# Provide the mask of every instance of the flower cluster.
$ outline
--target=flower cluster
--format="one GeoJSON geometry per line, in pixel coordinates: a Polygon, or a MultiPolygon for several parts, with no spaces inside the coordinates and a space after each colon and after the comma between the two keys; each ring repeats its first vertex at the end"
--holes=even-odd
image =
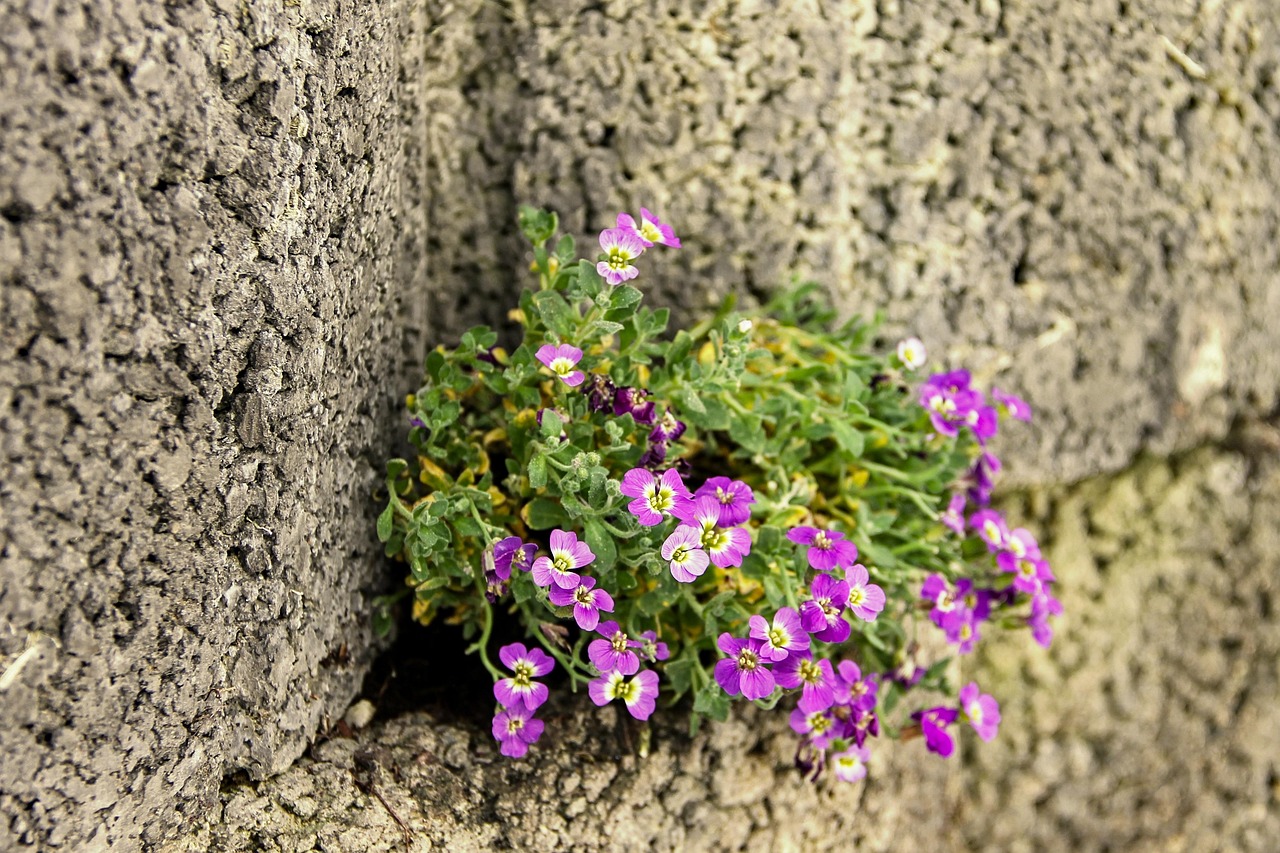
{"type": "Polygon", "coordinates": [[[1055,580],[1036,538],[989,506],[1000,462],[992,447],[1002,421],[1030,419],[1030,407],[1015,395],[978,389],[964,369],[919,377],[928,357],[923,342],[907,337],[886,355],[871,351],[875,328],[854,319],[839,325],[814,286],[792,287],[750,319],[725,308],[693,330],[665,336],[667,311],[643,308],[637,262],[652,246],[681,247],[673,229],[644,207],[600,233],[596,259],[576,258],[573,237],[558,235],[555,215],[529,208],[521,211],[520,227],[530,239],[538,288],[524,293],[512,315],[523,335],[505,347],[487,327],[468,331],[455,349],[430,353],[423,386],[407,400],[416,459],[388,462],[388,504],[377,525],[388,554],[406,562],[413,617],[425,623],[442,616],[463,626],[494,682],[493,734],[503,755],[521,758],[544,731],[535,713],[559,684],[601,706],[616,704],[640,725],[664,702],[692,697],[692,724],[726,718],[735,700],[788,709],[802,771],[853,782],[866,776],[874,742],[923,736],[926,748],[945,757],[955,749],[951,725],[967,721],[984,741],[996,735],[1000,707],[973,682],[956,691],[949,659],[924,656],[913,639],[921,626],[938,632],[963,656],[991,626],[1022,627],[1041,645],[1051,640],[1050,618],[1062,610],[1050,587],[1055,580]],[[500,647],[495,664],[489,648],[498,622],[527,639],[500,647]]]}

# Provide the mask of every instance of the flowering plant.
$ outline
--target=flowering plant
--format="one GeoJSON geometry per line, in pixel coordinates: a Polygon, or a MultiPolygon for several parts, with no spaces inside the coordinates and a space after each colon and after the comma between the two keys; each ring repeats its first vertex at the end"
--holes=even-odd
{"type": "Polygon", "coordinates": [[[999,706],[974,683],[956,693],[948,678],[948,658],[926,660],[917,639],[930,630],[966,655],[989,624],[1028,629],[1037,642],[1049,644],[1048,618],[1062,609],[1049,590],[1053,577],[1031,533],[1010,527],[988,504],[999,462],[988,446],[1003,418],[1030,419],[1025,402],[993,388],[988,398],[962,369],[918,378],[926,359],[923,343],[909,338],[885,356],[870,351],[875,327],[855,319],[838,324],[813,285],[792,287],[751,317],[738,317],[729,301],[712,318],[665,338],[668,310],[642,307],[642,292],[631,285],[654,246],[679,248],[674,231],[646,209],[601,233],[599,260],[577,260],[572,236],[557,236],[556,215],[525,207],[519,225],[530,241],[539,288],[524,292],[511,316],[524,335],[509,353],[486,326],[469,330],[454,350],[438,348],[427,357],[425,384],[407,400],[416,460],[391,459],[387,469],[388,504],[377,525],[388,554],[407,561],[414,617],[426,624],[441,615],[460,626],[495,681],[494,735],[506,756],[521,757],[544,730],[534,715],[549,693],[540,678],[559,665],[575,693],[582,687],[597,706],[620,700],[639,721],[691,694],[693,728],[703,716],[724,720],[734,699],[770,708],[795,698],[789,721],[799,737],[798,763],[815,776],[828,764],[842,780],[862,778],[872,736],[923,736],[928,749],[946,757],[954,749],[948,726],[966,720],[984,740],[996,735],[999,706]],[[495,619],[513,619],[532,646],[516,643],[490,650],[495,619]],[[916,696],[955,695],[952,702],[925,707],[916,696]]]}

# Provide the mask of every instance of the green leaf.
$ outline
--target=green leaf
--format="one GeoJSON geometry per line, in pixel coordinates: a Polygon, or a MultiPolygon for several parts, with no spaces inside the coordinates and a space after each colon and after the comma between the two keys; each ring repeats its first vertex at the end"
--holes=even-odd
{"type": "Polygon", "coordinates": [[[716,682],[711,681],[695,694],[694,709],[696,713],[703,714],[717,721],[725,721],[728,717],[730,698],[716,682]]]}
{"type": "Polygon", "coordinates": [[[668,662],[665,666],[665,673],[675,694],[679,696],[692,688],[693,682],[693,675],[699,664],[695,656],[687,656],[683,655],[678,659],[668,662]]]}
{"type": "Polygon", "coordinates": [[[588,517],[584,522],[584,538],[588,546],[595,555],[596,559],[594,564],[596,571],[602,574],[611,571],[617,560],[617,548],[612,536],[598,519],[588,517]]]}
{"type": "Polygon", "coordinates": [[[567,526],[569,519],[563,508],[557,501],[544,497],[539,497],[528,503],[522,512],[525,521],[532,529],[541,530],[567,526]]]}
{"type": "Polygon", "coordinates": [[[576,322],[571,306],[559,292],[552,290],[539,291],[533,295],[533,303],[543,322],[550,330],[562,337],[570,337],[576,322]]]}
{"type": "Polygon", "coordinates": [[[555,255],[562,268],[572,261],[576,251],[575,238],[571,235],[566,234],[562,236],[556,245],[555,251],[555,255]]]}
{"type": "Polygon", "coordinates": [[[551,409],[542,409],[542,415],[540,429],[541,434],[546,438],[559,437],[563,431],[564,423],[560,415],[551,409]]]}
{"type": "Polygon", "coordinates": [[[523,204],[519,209],[518,216],[519,227],[522,232],[535,246],[539,246],[552,236],[558,228],[558,219],[555,213],[528,206],[523,204]]]}
{"type": "Polygon", "coordinates": [[[541,454],[537,454],[530,459],[527,470],[530,486],[535,489],[539,489],[543,488],[547,485],[548,477],[547,469],[548,465],[545,455],[541,454]]]}
{"type": "Polygon", "coordinates": [[[680,407],[680,412],[691,419],[700,414],[706,414],[707,410],[702,398],[692,388],[680,388],[673,394],[680,407]]]}
{"type": "Polygon", "coordinates": [[[686,418],[694,425],[705,429],[722,430],[728,429],[731,423],[729,410],[720,399],[714,396],[695,396],[702,407],[702,411],[690,409],[685,411],[686,418]]]}
{"type": "Polygon", "coordinates": [[[612,289],[609,306],[611,310],[627,309],[639,303],[642,299],[642,293],[637,289],[628,285],[620,285],[612,289]]]}
{"type": "Polygon", "coordinates": [[[865,436],[843,421],[836,419],[828,422],[837,443],[852,459],[860,458],[863,454],[865,447],[865,436]]]}
{"type": "Polygon", "coordinates": [[[393,530],[394,518],[394,505],[389,502],[387,506],[377,519],[377,533],[380,541],[385,543],[389,540],[393,530]]]}

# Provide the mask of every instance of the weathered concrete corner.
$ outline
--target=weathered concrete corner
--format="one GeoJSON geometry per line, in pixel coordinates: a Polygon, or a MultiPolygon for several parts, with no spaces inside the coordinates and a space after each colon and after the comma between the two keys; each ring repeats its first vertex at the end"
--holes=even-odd
{"type": "Polygon", "coordinates": [[[257,776],[282,771],[354,693],[373,653],[368,596],[388,583],[371,526],[378,467],[397,436],[396,390],[411,382],[405,327],[416,322],[401,285],[421,280],[423,187],[410,141],[420,137],[417,106],[400,80],[417,77],[419,33],[408,5],[335,3],[138,5],[87,3],[0,5],[0,269],[4,322],[0,330],[0,413],[3,519],[0,529],[0,753],[0,848],[135,849],[209,809],[224,773],[240,767],[257,776]]]}

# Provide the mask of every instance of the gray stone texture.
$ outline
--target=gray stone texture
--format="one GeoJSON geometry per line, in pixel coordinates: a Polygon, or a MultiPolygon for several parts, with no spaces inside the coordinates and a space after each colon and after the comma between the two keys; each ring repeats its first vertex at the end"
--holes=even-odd
{"type": "Polygon", "coordinates": [[[530,846],[551,835],[589,850],[642,845],[821,849],[816,823],[839,818],[869,850],[936,842],[1015,849],[1264,849],[1277,827],[1275,584],[1279,498],[1271,427],[1280,381],[1277,189],[1280,185],[1280,8],[1268,0],[1177,2],[698,0],[433,0],[380,3],[200,0],[172,5],[0,0],[0,506],[0,845],[85,850],[150,846],[199,814],[221,822],[183,842],[190,849],[387,849],[404,841],[385,807],[353,786],[354,750],[384,744],[380,789],[424,847],[530,846]],[[510,225],[522,202],[552,206],[587,245],[618,209],[648,206],[676,224],[687,248],[646,259],[640,285],[688,319],[729,291],[758,300],[794,273],[824,282],[843,311],[887,314],[886,335],[920,334],[938,364],[963,365],[1032,401],[1038,420],[1001,444],[1013,482],[1036,487],[1024,512],[1049,534],[1069,613],[1054,651],[998,643],[971,672],[1002,691],[1009,720],[1000,739],[947,766],[921,760],[917,743],[889,749],[866,791],[810,790],[790,775],[785,733],[735,721],[690,744],[660,728],[652,759],[631,765],[580,756],[594,714],[559,721],[562,743],[521,766],[496,763],[483,725],[420,715],[376,725],[355,742],[333,739],[263,788],[217,782],[238,769],[255,779],[281,771],[346,707],[374,653],[367,594],[390,581],[371,535],[378,467],[394,446],[428,316],[431,342],[451,342],[471,322],[500,323],[526,274],[527,254],[510,225]]]}
{"type": "Polygon", "coordinates": [[[421,114],[411,84],[422,56],[409,5],[306,2],[260,3],[0,3],[0,443],[0,662],[0,849],[128,850],[161,838],[214,803],[224,774],[238,768],[259,776],[283,770],[352,698],[374,653],[368,593],[389,583],[371,527],[378,470],[401,430],[398,399],[412,380],[405,329],[420,312],[401,302],[405,282],[422,282],[421,114]]]}

